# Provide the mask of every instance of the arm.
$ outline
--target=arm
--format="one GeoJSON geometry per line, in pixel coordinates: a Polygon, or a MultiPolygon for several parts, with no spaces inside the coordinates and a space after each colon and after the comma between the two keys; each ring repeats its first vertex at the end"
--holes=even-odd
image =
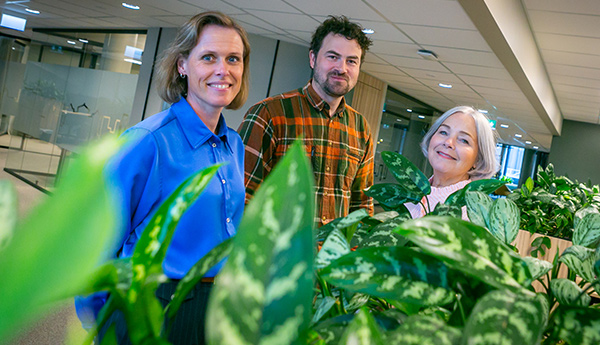
{"type": "Polygon", "coordinates": [[[248,203],[260,185],[270,172],[275,164],[274,154],[277,144],[272,125],[271,118],[268,107],[268,103],[260,102],[248,110],[238,131],[245,146],[244,165],[245,174],[246,203],[248,203]]]}

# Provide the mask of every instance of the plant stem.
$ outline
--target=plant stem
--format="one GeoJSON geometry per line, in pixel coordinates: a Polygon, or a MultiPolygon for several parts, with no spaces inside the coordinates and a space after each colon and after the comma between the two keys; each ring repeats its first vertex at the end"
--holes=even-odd
{"type": "Polygon", "coordinates": [[[461,315],[463,322],[463,324],[466,324],[466,318],[463,306],[461,302],[461,297],[460,299],[459,295],[456,295],[456,298],[457,302],[461,315]]]}

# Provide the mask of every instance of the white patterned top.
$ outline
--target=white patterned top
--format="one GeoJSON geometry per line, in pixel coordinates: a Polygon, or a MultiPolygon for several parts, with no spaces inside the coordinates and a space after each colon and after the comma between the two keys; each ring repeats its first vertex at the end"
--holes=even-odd
{"type": "MultiPolygon", "coordinates": [[[[431,187],[431,193],[420,201],[425,205],[429,205],[430,210],[434,210],[436,205],[441,202],[443,203],[452,193],[462,188],[472,181],[469,179],[455,183],[455,184],[443,187],[431,187]]],[[[409,202],[404,204],[409,211],[413,219],[420,218],[426,215],[426,211],[420,203],[414,204],[409,202]]],[[[469,221],[467,214],[466,205],[462,209],[462,219],[469,221]]],[[[430,183],[432,182],[433,176],[429,179],[430,183]]]]}

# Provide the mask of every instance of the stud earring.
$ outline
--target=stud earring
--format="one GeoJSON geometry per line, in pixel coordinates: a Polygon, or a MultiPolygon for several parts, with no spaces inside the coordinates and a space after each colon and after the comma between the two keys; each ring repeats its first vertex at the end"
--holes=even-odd
{"type": "Polygon", "coordinates": [[[185,79],[186,77],[186,75],[182,73],[179,73],[179,75],[181,79],[185,79]]]}

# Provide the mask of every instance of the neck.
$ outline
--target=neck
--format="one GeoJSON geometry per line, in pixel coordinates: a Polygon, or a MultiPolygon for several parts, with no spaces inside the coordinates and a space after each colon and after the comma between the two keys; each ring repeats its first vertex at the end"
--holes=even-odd
{"type": "Polygon", "coordinates": [[[188,99],[188,102],[196,114],[202,121],[206,125],[208,129],[215,133],[217,128],[221,113],[223,108],[215,108],[205,109],[194,102],[190,102],[188,99]]]}
{"type": "Polygon", "coordinates": [[[328,104],[330,108],[329,113],[330,116],[335,114],[335,113],[341,102],[344,96],[339,96],[335,97],[330,95],[323,91],[319,85],[316,85],[314,81],[313,82],[313,88],[318,95],[328,104]]]}
{"type": "Polygon", "coordinates": [[[446,176],[443,174],[438,174],[434,173],[431,183],[431,186],[440,188],[441,187],[446,187],[457,183],[463,181],[467,180],[470,178],[468,174],[466,174],[462,176],[446,176]]]}

